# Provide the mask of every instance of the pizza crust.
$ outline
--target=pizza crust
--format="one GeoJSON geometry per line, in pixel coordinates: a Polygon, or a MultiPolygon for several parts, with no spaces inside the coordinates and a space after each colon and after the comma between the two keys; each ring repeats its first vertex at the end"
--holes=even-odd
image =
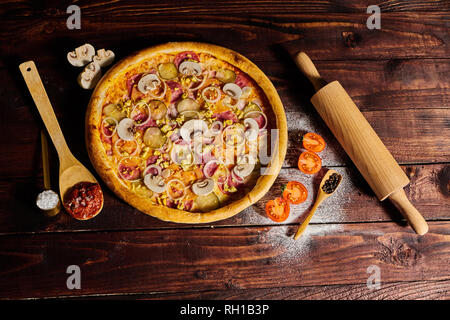
{"type": "Polygon", "coordinates": [[[274,86],[264,73],[248,59],[236,52],[219,46],[204,43],[190,42],[171,42],[145,49],[123,59],[111,68],[98,83],[89,102],[86,114],[86,143],[89,156],[97,172],[106,184],[115,194],[138,210],[162,220],[180,223],[208,223],[228,218],[242,211],[263,197],[274,183],[284,161],[287,145],[287,124],[283,104],[274,86]],[[102,108],[105,95],[110,84],[123,75],[136,64],[157,53],[173,53],[182,51],[196,51],[208,53],[235,66],[253,78],[265,94],[276,118],[276,126],[278,130],[278,152],[272,155],[272,160],[265,175],[260,176],[252,190],[244,197],[218,209],[205,213],[197,213],[155,205],[150,201],[131,192],[123,185],[110,166],[102,143],[98,126],[102,115],[102,108]]]}

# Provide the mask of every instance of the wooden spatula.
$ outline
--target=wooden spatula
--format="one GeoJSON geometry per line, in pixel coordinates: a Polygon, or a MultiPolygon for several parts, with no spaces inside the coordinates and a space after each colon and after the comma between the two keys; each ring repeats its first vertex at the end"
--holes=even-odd
{"type": "Polygon", "coordinates": [[[320,115],[356,166],[377,196],[381,202],[387,198],[393,202],[418,234],[422,235],[428,232],[428,225],[420,213],[409,201],[403,189],[409,183],[409,179],[350,97],[338,81],[334,81],[328,84],[324,81],[308,56],[301,51],[295,58],[297,64],[300,69],[309,79],[317,91],[311,101],[320,115]]]}
{"type": "Polygon", "coordinates": [[[50,136],[58,154],[60,164],[59,173],[59,188],[61,200],[63,199],[66,192],[77,183],[82,182],[89,182],[98,183],[94,176],[74,157],[68,147],[52,107],[40,77],[34,62],[28,61],[21,64],[19,67],[25,81],[37,108],[50,136]]]}

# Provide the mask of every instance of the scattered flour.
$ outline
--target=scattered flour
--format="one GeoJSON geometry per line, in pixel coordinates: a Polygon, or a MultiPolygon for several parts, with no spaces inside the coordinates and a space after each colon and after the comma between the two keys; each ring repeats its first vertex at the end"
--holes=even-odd
{"type": "Polygon", "coordinates": [[[317,242],[319,237],[335,234],[343,230],[343,226],[336,224],[310,224],[306,229],[298,240],[295,241],[293,237],[298,227],[297,225],[290,225],[270,228],[265,235],[267,242],[274,247],[280,254],[274,259],[281,260],[291,260],[295,257],[308,257],[316,240],[317,242]]]}

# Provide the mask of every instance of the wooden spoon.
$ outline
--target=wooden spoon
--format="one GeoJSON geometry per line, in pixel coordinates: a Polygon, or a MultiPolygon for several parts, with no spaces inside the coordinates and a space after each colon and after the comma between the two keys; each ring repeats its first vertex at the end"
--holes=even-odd
{"type": "Polygon", "coordinates": [[[335,192],[339,185],[342,180],[342,176],[337,172],[335,170],[329,169],[331,170],[328,170],[324,177],[323,177],[319,187],[319,192],[315,202],[311,210],[308,214],[306,218],[299,227],[294,237],[295,240],[297,240],[305,230],[313,216],[316,210],[323,201],[329,197],[335,192]],[[322,188],[328,178],[334,173],[338,175],[339,178],[336,186],[332,192],[330,193],[326,193],[322,188]]]}
{"type": "MultiPolygon", "coordinates": [[[[20,64],[19,68],[22,74],[38,110],[56,149],[58,154],[60,164],[59,173],[59,186],[60,196],[63,202],[66,191],[67,191],[76,184],[80,182],[87,182],[98,183],[94,176],[74,157],[68,147],[52,107],[40,77],[34,62],[28,61],[20,64]]],[[[103,206],[103,198],[102,205],[98,211],[94,216],[100,212],[103,206]]]]}

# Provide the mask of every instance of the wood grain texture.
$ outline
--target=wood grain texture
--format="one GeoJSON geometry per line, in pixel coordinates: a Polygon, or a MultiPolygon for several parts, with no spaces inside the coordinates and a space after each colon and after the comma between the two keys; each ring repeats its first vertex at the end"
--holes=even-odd
{"type": "MultiPolygon", "coordinates": [[[[329,82],[336,80],[340,82],[357,105],[361,111],[400,110],[443,108],[450,109],[450,86],[447,80],[450,69],[450,62],[446,59],[391,59],[385,60],[335,61],[314,61],[323,78],[329,82]]],[[[287,111],[296,111],[300,107],[305,108],[309,100],[315,92],[306,79],[295,67],[294,63],[279,51],[279,60],[285,62],[262,62],[261,66],[274,83],[282,96],[287,111]],[[299,85],[303,90],[298,91],[299,85]]]]}
{"type": "MultiPolygon", "coordinates": [[[[357,13],[336,13],[324,14],[316,13],[286,12],[278,15],[268,12],[254,16],[245,12],[235,15],[217,15],[188,11],[168,17],[157,12],[143,14],[130,10],[114,14],[104,14],[99,4],[99,14],[94,16],[83,14],[83,27],[70,33],[66,25],[67,15],[50,18],[31,17],[27,19],[17,19],[12,23],[6,19],[1,22],[0,35],[4,41],[0,45],[1,58],[0,66],[5,67],[12,61],[19,59],[28,60],[38,54],[46,60],[53,56],[55,47],[61,48],[65,53],[89,40],[97,47],[121,48],[116,51],[119,56],[159,43],[184,40],[208,42],[221,45],[242,53],[253,61],[269,61],[275,58],[273,50],[254,50],[258,48],[282,47],[292,54],[301,50],[307,52],[314,61],[323,60],[420,58],[448,58],[449,28],[449,12],[383,13],[383,27],[378,30],[369,30],[365,24],[368,16],[365,12],[357,13]]],[[[213,11],[215,7],[208,10],[213,11]]]]}
{"type": "MultiPolygon", "coordinates": [[[[134,230],[188,228],[194,226],[164,222],[143,214],[120,200],[102,183],[105,198],[103,211],[94,219],[86,221],[76,221],[64,212],[53,218],[44,217],[34,205],[34,201],[42,185],[41,179],[26,179],[0,180],[0,234],[61,232],[66,231],[134,230]]],[[[339,188],[314,215],[311,223],[382,222],[393,221],[407,228],[401,216],[392,204],[387,201],[380,203],[355,168],[334,167],[344,178],[339,188]]],[[[436,165],[410,166],[403,167],[411,181],[406,191],[413,204],[421,211],[428,220],[450,220],[450,187],[447,183],[450,179],[450,165],[438,164],[436,165]]],[[[211,224],[200,225],[201,227],[218,226],[247,226],[270,225],[274,223],[265,216],[265,203],[270,199],[280,196],[282,185],[292,180],[301,181],[309,191],[308,199],[302,204],[291,206],[290,216],[283,224],[288,225],[302,221],[312,206],[317,187],[326,169],[312,176],[301,173],[298,169],[282,169],[271,190],[257,203],[234,217],[211,224]]],[[[376,229],[377,225],[368,228],[376,229]]]]}
{"type": "MultiPolygon", "coordinates": [[[[320,12],[329,13],[343,12],[347,13],[364,12],[369,5],[378,5],[382,12],[440,11],[441,12],[450,11],[450,4],[444,0],[413,1],[403,0],[345,0],[323,1],[277,1],[273,2],[254,0],[242,2],[238,1],[220,0],[214,2],[214,9],[213,14],[220,15],[241,14],[246,13],[263,14],[267,12],[267,7],[270,6],[272,12],[276,14],[290,12],[316,13],[320,12]]],[[[145,15],[145,14],[174,15],[190,12],[200,13],[205,12],[210,13],[210,1],[192,1],[188,2],[177,0],[166,3],[143,1],[128,1],[124,2],[110,1],[99,1],[94,5],[85,0],[76,3],[90,16],[106,14],[116,16],[122,13],[145,15]]],[[[65,8],[72,2],[68,1],[53,1],[38,3],[31,1],[8,1],[3,4],[0,13],[13,19],[23,17],[43,17],[66,16],[65,8]]]]}
{"type": "MultiPolygon", "coordinates": [[[[139,294],[123,295],[120,294],[108,296],[108,299],[118,299],[122,300],[126,299],[141,300],[181,300],[185,299],[192,300],[450,300],[450,280],[444,280],[442,281],[423,281],[382,283],[381,288],[377,290],[368,290],[367,285],[363,284],[351,285],[337,285],[286,287],[274,288],[250,289],[240,289],[207,291],[195,292],[171,293],[139,294]]],[[[82,298],[90,299],[103,298],[94,296],[87,296],[82,298]]]]}
{"type": "MultiPolygon", "coordinates": [[[[108,1],[76,1],[82,12],[82,30],[68,30],[66,8],[72,1],[2,1],[0,7],[0,96],[3,105],[0,109],[0,226],[0,298],[55,297],[84,296],[88,298],[185,299],[449,299],[450,162],[450,88],[448,80],[450,69],[450,2],[446,0],[412,1],[406,0],[244,1],[108,1]],[[75,221],[64,212],[53,218],[45,218],[34,207],[35,196],[42,186],[39,134],[42,125],[17,68],[19,63],[34,58],[68,143],[75,156],[91,169],[84,143],[84,114],[91,92],[80,89],[75,81],[79,71],[65,61],[67,52],[88,41],[96,47],[112,49],[119,59],[145,47],[173,40],[195,40],[213,43],[236,50],[256,63],[272,80],[284,103],[290,128],[288,154],[282,171],[271,191],[258,203],[235,217],[211,225],[193,226],[162,222],[139,212],[118,199],[105,187],[105,209],[96,219],[85,222],[75,221]],[[405,171],[411,182],[405,192],[430,223],[431,232],[419,238],[408,228],[391,203],[379,203],[309,102],[314,89],[296,68],[291,56],[300,50],[307,51],[326,81],[339,80],[405,171]],[[326,167],[331,167],[342,173],[345,179],[337,194],[316,212],[302,244],[291,239],[297,225],[311,208],[315,189],[325,171],[310,177],[295,169],[300,152],[299,135],[313,130],[325,137],[327,148],[320,154],[326,167]],[[305,203],[292,207],[290,218],[280,226],[265,218],[264,205],[268,199],[279,196],[282,184],[296,179],[307,185],[310,195],[305,203]],[[82,269],[82,291],[66,290],[66,266],[77,263],[82,269]],[[371,264],[381,266],[382,288],[376,291],[368,291],[366,268],[371,264]],[[366,7],[377,3],[382,10],[380,30],[368,30],[366,7]]],[[[56,153],[51,145],[50,162],[56,167],[56,153]]]]}
{"type": "Polygon", "coordinates": [[[418,237],[409,229],[404,229],[389,223],[378,223],[376,230],[367,229],[367,224],[329,225],[310,225],[300,241],[292,240],[292,226],[232,228],[208,228],[169,230],[136,231],[126,232],[74,233],[20,236],[3,236],[0,245],[1,260],[5,262],[0,266],[0,297],[17,298],[116,293],[136,293],[181,292],[199,288],[203,290],[222,290],[302,286],[354,284],[365,284],[368,277],[366,270],[369,265],[380,266],[383,282],[416,281],[450,281],[450,274],[445,271],[450,262],[450,222],[432,222],[427,236],[418,237]],[[82,274],[82,289],[74,291],[66,288],[66,267],[73,264],[80,266],[82,274]]]}

